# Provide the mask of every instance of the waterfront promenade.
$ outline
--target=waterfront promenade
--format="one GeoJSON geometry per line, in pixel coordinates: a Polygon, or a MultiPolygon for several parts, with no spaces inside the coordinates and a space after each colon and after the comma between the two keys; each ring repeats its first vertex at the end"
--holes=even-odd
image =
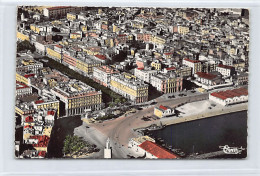
{"type": "MultiPolygon", "coordinates": [[[[203,106],[203,102],[208,102],[209,104],[209,100],[203,100],[205,101],[200,101],[196,102],[196,106],[198,106],[198,110],[200,110],[200,113],[198,113],[194,111],[195,113],[186,113],[182,115],[182,113],[179,117],[173,116],[174,117],[163,118],[154,122],[154,124],[158,125],[158,126],[162,124],[167,126],[170,125],[182,123],[196,120],[203,119],[220,115],[225,114],[242,111],[244,111],[248,109],[248,103],[244,103],[228,106],[225,107],[220,105],[215,105],[217,106],[211,109],[208,109],[208,107],[203,106]]],[[[144,128],[148,126],[144,124],[143,124],[142,124],[136,128],[144,128]]],[[[187,104],[191,104],[193,103],[189,103],[187,104]]]]}
{"type": "MultiPolygon", "coordinates": [[[[124,116],[114,119],[102,122],[103,123],[97,123],[87,124],[91,128],[86,129],[85,125],[82,126],[80,130],[76,132],[76,135],[83,136],[88,136],[86,140],[91,141],[97,145],[100,149],[104,148],[105,142],[108,137],[113,141],[113,154],[114,158],[124,158],[127,154],[134,155],[131,150],[126,147],[130,138],[137,137],[140,135],[135,129],[145,128],[152,124],[160,125],[161,123],[164,125],[169,125],[187,122],[190,121],[213,117],[218,115],[247,110],[247,103],[238,104],[226,107],[220,105],[216,105],[211,109],[207,108],[213,103],[208,100],[196,101],[198,102],[187,103],[181,106],[177,107],[180,103],[179,101],[176,105],[173,100],[171,103],[172,107],[176,107],[181,113],[179,117],[175,116],[167,118],[157,119],[158,120],[153,119],[150,121],[144,121],[141,119],[144,115],[147,116],[153,116],[153,110],[155,106],[148,107],[141,110],[137,110],[137,112],[132,114],[128,116],[124,116]],[[97,131],[92,133],[91,132],[92,130],[97,131]],[[196,108],[199,111],[195,111],[196,108]],[[123,152],[118,152],[122,150],[123,152]],[[97,140],[98,142],[94,142],[97,140]]],[[[98,155],[102,157],[101,153],[98,155]]]]}

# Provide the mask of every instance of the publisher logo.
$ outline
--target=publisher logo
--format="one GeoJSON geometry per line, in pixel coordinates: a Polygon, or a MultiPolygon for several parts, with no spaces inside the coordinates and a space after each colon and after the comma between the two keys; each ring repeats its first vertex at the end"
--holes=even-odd
{"type": "Polygon", "coordinates": [[[242,151],[246,149],[241,147],[240,148],[236,147],[230,147],[227,145],[224,146],[219,146],[220,149],[223,149],[223,152],[226,154],[241,154],[242,151]]]}

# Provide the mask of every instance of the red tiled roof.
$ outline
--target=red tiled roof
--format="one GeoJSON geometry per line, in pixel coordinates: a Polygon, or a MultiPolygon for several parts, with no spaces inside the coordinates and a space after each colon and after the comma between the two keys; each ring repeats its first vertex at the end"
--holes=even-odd
{"type": "Polygon", "coordinates": [[[25,122],[33,122],[33,117],[32,116],[28,116],[25,118],[25,122]]]}
{"type": "Polygon", "coordinates": [[[38,154],[38,156],[45,157],[46,153],[46,151],[40,151],[38,154]]]}
{"type": "Polygon", "coordinates": [[[33,147],[47,147],[50,139],[51,138],[45,135],[41,135],[43,136],[30,136],[30,139],[37,139],[38,141],[38,143],[37,144],[33,144],[33,147]]]}
{"type": "Polygon", "coordinates": [[[23,129],[28,128],[34,128],[32,126],[28,125],[27,125],[23,127],[25,128],[23,129]]]}
{"type": "Polygon", "coordinates": [[[15,89],[19,89],[28,88],[30,86],[25,85],[25,84],[18,81],[16,81],[16,84],[20,85],[15,87],[17,88],[15,89]]]}
{"type": "Polygon", "coordinates": [[[173,67],[166,68],[166,70],[175,70],[176,68],[172,66],[173,67]]]}
{"type": "Polygon", "coordinates": [[[228,99],[226,98],[231,98],[243,96],[244,94],[244,96],[248,95],[248,90],[244,88],[237,88],[239,89],[228,90],[224,91],[216,92],[211,93],[212,96],[219,98],[223,100],[228,99]]]}
{"type": "Polygon", "coordinates": [[[169,109],[168,108],[162,105],[160,105],[159,108],[165,110],[169,109]]]}
{"type": "Polygon", "coordinates": [[[197,63],[201,61],[195,60],[193,60],[186,58],[184,60],[194,63],[197,63]]]}
{"type": "Polygon", "coordinates": [[[44,102],[44,100],[39,100],[35,101],[35,104],[39,104],[44,102]]]}
{"type": "Polygon", "coordinates": [[[208,73],[200,72],[195,73],[200,77],[203,78],[211,80],[217,77],[217,75],[215,75],[208,73]]]}
{"type": "Polygon", "coordinates": [[[230,66],[219,64],[218,67],[229,69],[232,69],[234,67],[230,66]]]}
{"type": "Polygon", "coordinates": [[[94,56],[102,60],[106,60],[106,56],[102,55],[96,55],[94,56]]]}
{"type": "Polygon", "coordinates": [[[164,55],[171,55],[173,53],[164,53],[164,55]]]}
{"type": "Polygon", "coordinates": [[[139,70],[144,70],[144,68],[136,68],[139,70]]]}
{"type": "Polygon", "coordinates": [[[28,78],[34,76],[36,74],[27,74],[23,76],[26,78],[28,78]]]}
{"type": "Polygon", "coordinates": [[[180,157],[170,152],[158,145],[150,141],[146,141],[139,145],[139,147],[140,147],[151,154],[155,156],[159,159],[175,159],[180,157]]]}
{"type": "Polygon", "coordinates": [[[56,44],[58,45],[54,45],[59,48],[63,48],[63,46],[56,44]]]}
{"type": "Polygon", "coordinates": [[[49,111],[48,110],[47,115],[54,115],[56,113],[53,111],[49,111]]]}

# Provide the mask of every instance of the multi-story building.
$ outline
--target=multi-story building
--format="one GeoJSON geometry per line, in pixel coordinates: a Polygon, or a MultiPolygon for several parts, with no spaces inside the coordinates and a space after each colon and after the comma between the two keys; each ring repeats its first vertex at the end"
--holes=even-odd
{"type": "Polygon", "coordinates": [[[160,71],[162,66],[162,64],[158,61],[160,60],[156,60],[151,63],[151,67],[155,68],[155,69],[160,71]]]}
{"type": "Polygon", "coordinates": [[[111,76],[110,86],[111,90],[112,90],[121,95],[127,98],[136,103],[140,103],[148,101],[148,85],[144,83],[144,82],[132,75],[124,74],[120,74],[122,75],[115,75],[111,76]]]}
{"type": "Polygon", "coordinates": [[[109,87],[111,79],[112,74],[113,75],[115,75],[119,74],[119,71],[109,66],[102,66],[98,67],[94,67],[93,70],[93,80],[102,85],[106,87],[109,87]]]}
{"type": "Polygon", "coordinates": [[[17,40],[20,41],[24,41],[25,40],[30,41],[30,37],[29,33],[28,33],[24,31],[18,31],[17,34],[17,40]]]}
{"type": "Polygon", "coordinates": [[[78,39],[82,38],[82,33],[80,32],[72,32],[74,33],[70,33],[70,38],[73,39],[78,39]]]}
{"type": "Polygon", "coordinates": [[[73,12],[77,13],[84,10],[86,8],[84,7],[78,7],[74,6],[76,7],[68,6],[54,6],[56,7],[52,7],[43,9],[43,15],[47,17],[52,18],[54,17],[59,18],[67,15],[67,13],[73,12]]]}
{"type": "Polygon", "coordinates": [[[43,68],[43,63],[40,62],[30,58],[24,57],[18,57],[16,61],[16,71],[21,72],[27,72],[34,73],[38,73],[39,69],[42,68],[43,68]]]}
{"type": "Polygon", "coordinates": [[[179,34],[186,35],[188,32],[189,34],[189,27],[183,26],[178,26],[178,32],[179,34]]]}
{"type": "Polygon", "coordinates": [[[77,58],[76,63],[76,68],[81,72],[84,74],[88,74],[93,73],[93,69],[94,67],[98,67],[101,66],[101,62],[95,60],[89,57],[85,58],[77,58]]]}
{"type": "Polygon", "coordinates": [[[28,95],[32,93],[32,87],[28,86],[23,83],[16,81],[16,96],[28,95]]]}
{"type": "Polygon", "coordinates": [[[34,73],[28,73],[24,72],[16,71],[16,81],[23,83],[27,85],[29,85],[30,81],[29,83],[29,78],[32,77],[36,76],[35,75],[34,73]]]}
{"type": "Polygon", "coordinates": [[[56,112],[54,111],[56,110],[47,109],[45,110],[41,110],[37,111],[33,114],[32,115],[28,115],[22,116],[21,121],[21,125],[25,126],[24,127],[23,136],[24,143],[26,143],[30,141],[28,140],[31,136],[38,135],[45,135],[49,137],[50,137],[52,128],[54,124],[54,120],[56,112]]]}
{"type": "Polygon", "coordinates": [[[195,76],[197,81],[202,84],[208,86],[213,86],[221,84],[224,82],[220,76],[216,74],[208,73],[201,72],[197,72],[194,76],[195,76]]]}
{"type": "Polygon", "coordinates": [[[176,75],[180,77],[190,77],[192,74],[192,68],[190,67],[184,66],[182,67],[176,68],[175,71],[176,75]]]}
{"type": "Polygon", "coordinates": [[[160,74],[162,73],[155,75],[151,76],[151,82],[150,82],[153,87],[154,87],[159,91],[166,94],[169,93],[173,93],[178,91],[182,91],[183,87],[183,79],[182,77],[178,77],[174,74],[160,74]]]}
{"type": "Polygon", "coordinates": [[[69,66],[76,67],[77,63],[77,58],[64,53],[63,56],[63,61],[62,59],[63,63],[64,64],[65,64],[69,66]]]}
{"type": "Polygon", "coordinates": [[[151,76],[157,74],[158,72],[158,70],[146,70],[143,68],[135,68],[134,73],[135,76],[140,79],[148,83],[150,83],[151,79],[151,76]]]}
{"type": "Polygon", "coordinates": [[[47,43],[43,42],[36,42],[34,43],[36,51],[36,52],[42,55],[46,55],[46,51],[47,43]]]}
{"type": "Polygon", "coordinates": [[[162,36],[154,36],[153,39],[153,43],[158,45],[162,45],[166,43],[166,37],[162,36]]]}
{"type": "Polygon", "coordinates": [[[67,14],[67,18],[69,21],[73,21],[77,19],[77,14],[72,12],[68,13],[67,14]]]}
{"type": "Polygon", "coordinates": [[[34,107],[32,103],[22,102],[24,103],[20,103],[16,104],[15,109],[15,113],[16,113],[21,116],[24,116],[29,115],[35,113],[35,111],[34,107]]]}
{"type": "Polygon", "coordinates": [[[192,74],[194,74],[198,72],[201,72],[202,68],[202,66],[201,62],[197,60],[193,60],[187,58],[183,59],[183,60],[182,64],[184,65],[192,68],[192,74]]]}
{"type": "Polygon", "coordinates": [[[62,60],[62,52],[60,52],[56,49],[62,47],[61,45],[57,45],[53,46],[54,45],[50,45],[46,47],[46,55],[51,58],[59,62],[63,61],[62,60]]]}
{"type": "Polygon", "coordinates": [[[229,77],[233,75],[235,72],[235,68],[234,67],[220,64],[216,66],[216,71],[218,72],[225,77],[229,77]]]}
{"type": "Polygon", "coordinates": [[[238,72],[236,76],[235,75],[233,80],[235,84],[236,85],[247,85],[248,83],[248,73],[240,72],[238,72]]]}
{"type": "Polygon", "coordinates": [[[57,112],[57,117],[61,116],[60,115],[60,107],[59,100],[48,97],[44,97],[43,99],[35,101],[32,103],[35,109],[48,109],[52,108],[56,110],[57,112]]]}
{"type": "Polygon", "coordinates": [[[104,55],[96,55],[92,58],[95,60],[102,63],[103,64],[107,64],[109,62],[108,58],[104,55]]]}
{"type": "Polygon", "coordinates": [[[51,88],[51,92],[59,98],[61,102],[65,103],[65,115],[68,116],[73,115],[82,114],[87,110],[100,110],[102,106],[102,93],[101,91],[97,91],[93,88],[87,85],[86,84],[76,80],[72,80],[68,83],[64,83],[60,84],[52,89],[51,88]]]}

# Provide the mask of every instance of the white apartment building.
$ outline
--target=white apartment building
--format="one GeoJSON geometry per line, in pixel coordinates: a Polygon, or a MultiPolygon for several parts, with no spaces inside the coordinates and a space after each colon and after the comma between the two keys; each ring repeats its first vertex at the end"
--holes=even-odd
{"type": "Polygon", "coordinates": [[[150,83],[151,79],[151,76],[156,74],[159,72],[156,70],[145,70],[141,68],[135,68],[134,73],[135,76],[140,79],[148,83],[150,83]]]}
{"type": "Polygon", "coordinates": [[[217,66],[216,67],[216,71],[220,73],[225,77],[229,77],[233,75],[235,71],[234,67],[229,66],[225,65],[219,65],[217,66]]]}
{"type": "Polygon", "coordinates": [[[119,74],[119,71],[112,68],[113,67],[105,66],[101,66],[99,67],[93,67],[93,80],[106,87],[109,87],[111,78],[112,75],[116,75],[119,74]]]}

